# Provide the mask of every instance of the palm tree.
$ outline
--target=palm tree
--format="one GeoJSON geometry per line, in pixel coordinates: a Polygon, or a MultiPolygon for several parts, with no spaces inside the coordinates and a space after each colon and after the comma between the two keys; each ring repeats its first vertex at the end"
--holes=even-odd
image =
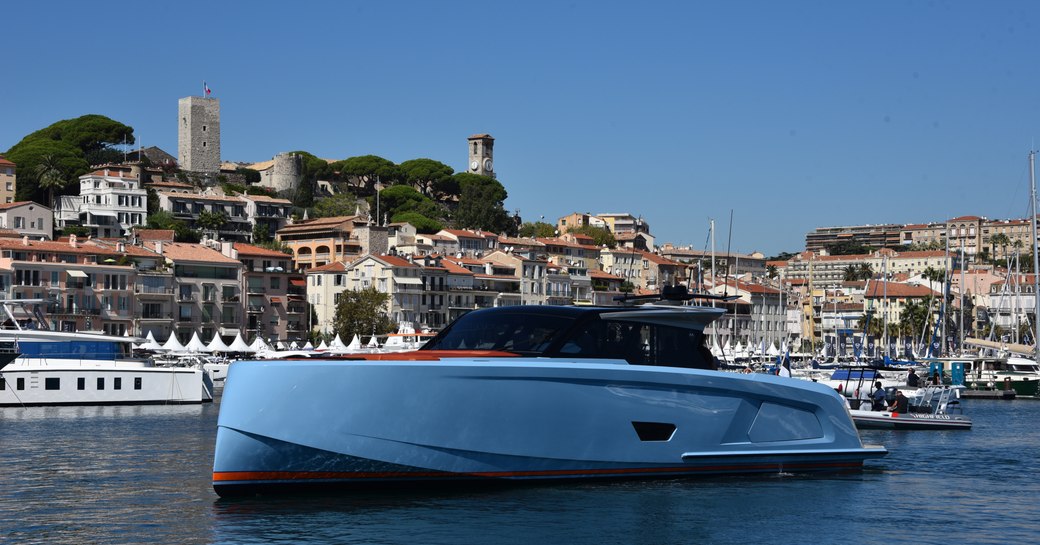
{"type": "Polygon", "coordinates": [[[54,196],[55,190],[63,190],[68,183],[68,180],[58,158],[49,154],[42,157],[40,161],[34,168],[33,173],[36,179],[38,188],[48,190],[48,207],[55,208],[54,196]]]}
{"type": "Polygon", "coordinates": [[[1002,257],[1005,258],[1007,257],[1007,248],[1011,243],[1010,238],[1006,234],[1002,233],[993,234],[989,239],[990,244],[994,246],[994,247],[999,246],[1002,248],[1002,257]]]}
{"type": "Polygon", "coordinates": [[[868,263],[861,263],[858,268],[857,274],[859,280],[868,280],[874,276],[874,272],[871,267],[868,263]]]}

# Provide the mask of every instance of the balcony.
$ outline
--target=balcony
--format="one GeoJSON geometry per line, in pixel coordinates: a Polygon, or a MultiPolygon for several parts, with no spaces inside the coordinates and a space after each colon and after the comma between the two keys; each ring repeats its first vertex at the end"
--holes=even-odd
{"type": "Polygon", "coordinates": [[[249,305],[247,311],[247,312],[252,313],[263,313],[265,309],[265,307],[261,305],[249,305]]]}
{"type": "Polygon", "coordinates": [[[173,317],[172,313],[143,313],[139,318],[139,320],[144,321],[172,321],[173,317]]]}
{"type": "Polygon", "coordinates": [[[185,323],[189,323],[194,321],[193,317],[191,316],[179,316],[177,319],[178,322],[185,323]]]}
{"type": "Polygon", "coordinates": [[[286,310],[288,314],[303,314],[305,311],[304,307],[301,306],[289,305],[286,310]]]}
{"type": "Polygon", "coordinates": [[[137,294],[147,296],[171,296],[175,293],[173,287],[153,287],[141,285],[134,285],[134,292],[137,294]]]}
{"type": "Polygon", "coordinates": [[[262,286],[255,286],[251,285],[247,286],[247,290],[246,290],[248,294],[266,294],[266,288],[262,286]]]}

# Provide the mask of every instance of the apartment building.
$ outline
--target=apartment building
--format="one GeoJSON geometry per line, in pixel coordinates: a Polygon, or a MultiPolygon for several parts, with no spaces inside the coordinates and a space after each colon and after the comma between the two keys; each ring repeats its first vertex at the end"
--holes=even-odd
{"type": "Polygon", "coordinates": [[[244,299],[246,316],[244,338],[254,338],[258,336],[267,339],[286,341],[306,341],[308,330],[308,322],[304,276],[295,272],[292,267],[292,255],[242,242],[235,242],[221,246],[224,255],[242,263],[242,290],[229,289],[221,293],[221,302],[238,302],[244,299]]]}
{"type": "Polygon", "coordinates": [[[0,238],[0,294],[7,299],[46,299],[51,301],[46,310],[52,329],[62,331],[101,331],[111,334],[134,333],[132,298],[136,276],[132,262],[126,258],[128,252],[126,248],[100,246],[90,241],[80,242],[73,236],[64,241],[41,241],[24,238],[0,238]]]}
{"type": "Polygon", "coordinates": [[[806,251],[819,252],[832,245],[844,242],[852,242],[873,248],[894,248],[899,246],[901,242],[901,232],[904,225],[898,224],[882,224],[880,225],[844,226],[832,227],[819,227],[806,235],[806,251]]]}
{"type": "Polygon", "coordinates": [[[53,217],[54,224],[60,229],[74,225],[88,228],[93,238],[117,238],[127,236],[132,227],[145,225],[147,221],[147,191],[142,187],[138,178],[121,170],[101,169],[79,177],[80,196],[63,196],[57,201],[53,217]]]}
{"type": "Polygon", "coordinates": [[[25,236],[35,240],[51,240],[53,233],[53,215],[50,208],[31,201],[20,201],[0,204],[0,229],[8,229],[20,236],[25,236]]]}
{"type": "Polygon", "coordinates": [[[15,202],[17,187],[16,164],[8,160],[0,154],[0,204],[10,203],[15,202]]]}
{"type": "Polygon", "coordinates": [[[227,240],[248,242],[252,236],[253,221],[246,212],[248,201],[239,197],[229,197],[212,194],[204,194],[175,191],[157,191],[160,209],[171,213],[177,219],[184,221],[190,226],[208,233],[213,237],[227,240]],[[214,214],[223,214],[225,221],[219,226],[203,226],[198,224],[203,213],[214,214]]]}
{"type": "Polygon", "coordinates": [[[292,251],[295,269],[307,269],[321,266],[335,262],[349,262],[363,255],[371,254],[382,255],[388,251],[388,227],[372,225],[368,218],[360,216],[339,216],[302,221],[287,225],[277,231],[275,239],[284,244],[292,251]]]}
{"type": "Polygon", "coordinates": [[[208,343],[214,336],[233,337],[239,333],[246,334],[243,329],[242,282],[242,262],[224,254],[230,253],[230,242],[207,241],[203,244],[180,243],[157,240],[143,242],[144,247],[162,255],[165,260],[165,266],[173,270],[172,286],[176,303],[174,331],[182,343],[187,342],[197,330],[202,340],[208,343]]]}

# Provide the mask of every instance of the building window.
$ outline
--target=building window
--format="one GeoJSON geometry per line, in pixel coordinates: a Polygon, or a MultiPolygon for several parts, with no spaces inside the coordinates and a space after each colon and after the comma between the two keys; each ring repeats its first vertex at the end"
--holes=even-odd
{"type": "Polygon", "coordinates": [[[49,377],[45,379],[45,390],[60,390],[60,377],[49,377]]]}

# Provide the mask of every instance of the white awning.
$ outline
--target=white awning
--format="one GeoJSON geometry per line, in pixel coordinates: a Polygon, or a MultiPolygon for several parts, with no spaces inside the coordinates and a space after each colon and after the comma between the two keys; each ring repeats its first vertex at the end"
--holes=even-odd
{"type": "Polygon", "coordinates": [[[394,277],[394,281],[396,284],[415,285],[422,285],[423,283],[421,278],[411,277],[394,277]]]}
{"type": "Polygon", "coordinates": [[[113,211],[90,210],[89,212],[92,216],[117,217],[117,213],[113,211]]]}
{"type": "Polygon", "coordinates": [[[69,277],[76,278],[87,278],[88,276],[87,274],[81,271],[77,270],[68,270],[67,273],[69,277]]]}

